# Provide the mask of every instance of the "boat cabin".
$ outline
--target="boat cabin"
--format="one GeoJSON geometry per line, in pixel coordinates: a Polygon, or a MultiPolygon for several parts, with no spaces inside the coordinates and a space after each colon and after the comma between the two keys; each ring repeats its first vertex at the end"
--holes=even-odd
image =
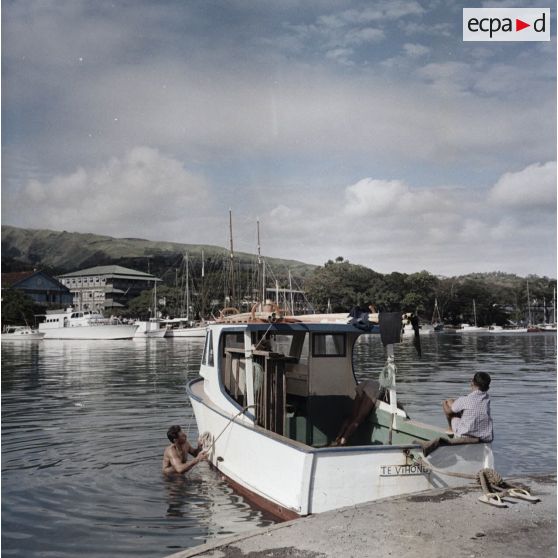
{"type": "MultiPolygon", "coordinates": [[[[205,390],[221,409],[229,408],[231,412],[249,411],[245,415],[251,417],[255,424],[267,430],[313,447],[324,447],[334,441],[344,420],[350,413],[355,395],[356,380],[353,368],[353,346],[363,331],[346,324],[303,324],[289,323],[212,325],[208,329],[200,373],[205,378],[205,390]]],[[[375,419],[364,423],[350,440],[352,445],[383,443],[387,440],[389,424],[373,432],[375,419]]]]}

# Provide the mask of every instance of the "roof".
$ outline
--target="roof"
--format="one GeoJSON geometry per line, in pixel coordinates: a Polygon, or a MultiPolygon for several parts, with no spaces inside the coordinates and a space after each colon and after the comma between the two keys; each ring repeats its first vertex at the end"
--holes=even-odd
{"type": "Polygon", "coordinates": [[[61,275],[57,277],[62,278],[81,277],[88,276],[101,275],[120,278],[129,278],[156,281],[161,281],[156,277],[147,273],[116,265],[111,265],[107,266],[100,266],[79,270],[61,275]]]}
{"type": "Polygon", "coordinates": [[[2,288],[13,287],[28,291],[47,290],[58,290],[70,293],[68,288],[58,281],[58,279],[41,270],[36,271],[29,271],[2,273],[1,276],[2,288]]]}
{"type": "Polygon", "coordinates": [[[34,275],[37,271],[23,271],[21,272],[16,272],[2,273],[1,277],[2,287],[8,287],[14,285],[34,275]]]}

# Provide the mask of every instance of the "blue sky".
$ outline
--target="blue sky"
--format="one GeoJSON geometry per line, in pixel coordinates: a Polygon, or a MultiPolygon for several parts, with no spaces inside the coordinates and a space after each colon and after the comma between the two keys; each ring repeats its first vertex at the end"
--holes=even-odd
{"type": "MultiPolygon", "coordinates": [[[[550,42],[468,43],[462,42],[462,9],[471,3],[409,0],[349,1],[140,1],[22,0],[2,2],[2,223],[11,225],[228,246],[228,209],[232,208],[236,249],[256,252],[256,219],[260,219],[262,251],[266,255],[320,264],[339,255],[382,272],[427,270],[442,275],[495,271],[556,276],[556,39],[553,7],[550,42]]],[[[539,6],[536,2],[478,3],[478,6],[539,6]]]]}

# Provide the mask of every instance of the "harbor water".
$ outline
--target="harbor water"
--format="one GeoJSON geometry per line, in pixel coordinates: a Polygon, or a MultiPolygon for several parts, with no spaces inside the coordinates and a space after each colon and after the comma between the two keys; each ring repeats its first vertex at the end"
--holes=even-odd
{"type": "MultiPolygon", "coordinates": [[[[273,519],[258,511],[230,489],[206,463],[198,466],[182,479],[165,479],[161,474],[162,451],[167,444],[166,431],[171,424],[181,424],[192,440],[198,437],[191,407],[184,391],[187,382],[197,376],[204,341],[184,338],[131,341],[40,341],[2,344],[2,552],[4,556],[45,557],[165,556],[179,550],[272,523],[273,519]]],[[[495,429],[494,451],[497,470],[505,476],[547,473],[556,470],[556,334],[497,335],[479,334],[439,334],[421,337],[423,355],[419,359],[409,338],[396,348],[399,398],[412,418],[444,427],[441,399],[467,394],[470,377],[477,371],[488,371],[493,379],[490,391],[495,429]]],[[[379,336],[365,336],[355,348],[359,377],[377,377],[385,359],[379,336]]]]}

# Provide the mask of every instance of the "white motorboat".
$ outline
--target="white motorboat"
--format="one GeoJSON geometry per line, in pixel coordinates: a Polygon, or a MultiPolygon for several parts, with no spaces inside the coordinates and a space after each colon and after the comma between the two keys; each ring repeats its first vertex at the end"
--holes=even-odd
{"type": "Polygon", "coordinates": [[[26,326],[6,326],[1,334],[1,341],[22,341],[39,340],[43,338],[44,334],[30,327],[26,326]]]}
{"type": "Polygon", "coordinates": [[[90,311],[74,311],[71,307],[64,310],[60,310],[52,312],[48,312],[45,316],[45,321],[39,324],[39,332],[44,333],[44,339],[101,339],[106,340],[129,339],[133,338],[138,326],[122,324],[119,320],[114,318],[108,319],[101,314],[90,311]]]}
{"type": "Polygon", "coordinates": [[[360,335],[370,335],[350,324],[303,322],[270,314],[267,320],[260,317],[241,323],[239,316],[208,326],[199,377],[188,384],[187,390],[210,463],[220,471],[239,492],[276,515],[285,518],[293,518],[396,495],[461,484],[467,481],[451,474],[475,474],[482,468],[494,466],[490,443],[458,444],[440,428],[412,420],[397,404],[393,344],[386,347],[387,361],[380,378],[386,394],[349,440],[351,445],[332,447],[342,424],[352,407],[356,383],[353,367],[352,349],[360,335]],[[429,454],[428,444],[438,447],[429,454]]]}
{"type": "Polygon", "coordinates": [[[161,326],[160,320],[154,319],[145,321],[138,320],[133,323],[138,327],[134,335],[134,339],[159,338],[165,337],[167,332],[166,328],[161,326]]]}

